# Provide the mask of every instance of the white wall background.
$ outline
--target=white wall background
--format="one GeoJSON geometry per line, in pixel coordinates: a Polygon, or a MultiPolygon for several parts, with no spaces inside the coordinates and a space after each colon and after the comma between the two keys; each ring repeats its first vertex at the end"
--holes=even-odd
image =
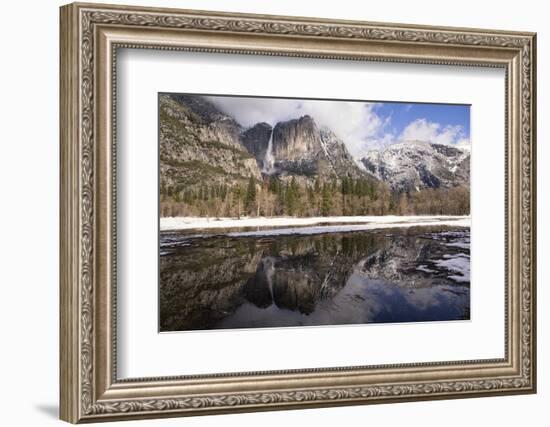
{"type": "MultiPolygon", "coordinates": [[[[62,424],[57,419],[58,385],[58,102],[58,6],[63,4],[56,0],[28,1],[3,4],[1,30],[0,105],[0,282],[4,293],[0,299],[0,325],[2,348],[0,352],[0,418],[2,425],[44,426],[62,424]]],[[[435,426],[443,423],[446,427],[490,424],[501,426],[545,424],[550,403],[550,380],[549,371],[550,337],[546,336],[549,321],[550,293],[546,287],[550,274],[550,268],[545,261],[550,255],[550,225],[550,194],[545,190],[550,179],[550,169],[543,166],[550,162],[550,150],[545,142],[550,137],[547,122],[539,119],[538,138],[539,173],[538,238],[539,262],[538,283],[539,319],[538,323],[539,391],[538,395],[499,397],[430,402],[246,414],[152,421],[127,422],[124,426],[171,425],[204,426],[225,425],[253,426],[308,425],[318,426],[349,425],[382,425],[435,426]]],[[[240,0],[176,0],[149,1],[133,0],[131,3],[144,5],[364,20],[538,31],[538,118],[550,116],[549,89],[545,76],[550,75],[550,34],[543,3],[535,0],[485,2],[466,0],[459,2],[389,0],[385,2],[280,0],[268,2],[240,0]]]]}

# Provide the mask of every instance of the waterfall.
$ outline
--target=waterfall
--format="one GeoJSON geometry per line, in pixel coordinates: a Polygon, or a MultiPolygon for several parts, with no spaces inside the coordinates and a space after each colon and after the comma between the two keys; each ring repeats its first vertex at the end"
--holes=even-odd
{"type": "Polygon", "coordinates": [[[262,172],[269,175],[273,173],[274,169],[273,143],[273,128],[272,128],[265,156],[263,163],[263,165],[262,172]]]}
{"type": "Polygon", "coordinates": [[[264,271],[270,293],[270,295],[272,303],[276,303],[274,301],[273,286],[273,277],[275,272],[274,263],[274,258],[272,257],[267,257],[263,259],[262,260],[262,267],[264,271]]]}

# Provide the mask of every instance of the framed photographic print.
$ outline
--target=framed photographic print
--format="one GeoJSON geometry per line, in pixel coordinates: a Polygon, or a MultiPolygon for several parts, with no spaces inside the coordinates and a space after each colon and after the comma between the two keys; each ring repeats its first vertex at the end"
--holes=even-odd
{"type": "Polygon", "coordinates": [[[61,7],[61,418],[72,423],[84,422],[527,393],[536,392],[536,327],[535,34],[529,33],[87,4],[73,4],[61,7]]]}

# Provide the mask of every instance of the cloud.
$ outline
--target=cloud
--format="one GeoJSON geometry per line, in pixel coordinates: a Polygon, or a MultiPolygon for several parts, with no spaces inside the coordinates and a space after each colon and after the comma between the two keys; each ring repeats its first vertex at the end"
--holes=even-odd
{"type": "Polygon", "coordinates": [[[390,121],[390,117],[384,118],[376,113],[377,104],[373,103],[347,102],[305,101],[302,105],[302,109],[305,114],[309,114],[321,125],[329,128],[341,139],[345,142],[348,149],[353,156],[361,155],[365,150],[368,138],[374,137],[383,131],[390,121]]]}
{"type": "Polygon", "coordinates": [[[469,147],[470,143],[469,139],[465,137],[464,127],[457,125],[451,125],[443,126],[438,123],[429,121],[423,118],[415,120],[407,125],[403,130],[401,134],[398,138],[400,142],[413,141],[423,141],[445,145],[454,145],[463,148],[469,147]]]}
{"type": "Polygon", "coordinates": [[[226,97],[212,96],[208,96],[207,99],[223,112],[231,116],[244,127],[250,127],[259,122],[266,122],[274,125],[279,121],[288,120],[300,114],[298,110],[301,102],[297,100],[282,99],[260,98],[226,97]]]}
{"type": "Polygon", "coordinates": [[[468,152],[471,148],[470,138],[462,138],[455,143],[455,146],[464,150],[468,150],[468,152]]]}
{"type": "Polygon", "coordinates": [[[364,154],[365,150],[378,149],[382,149],[388,146],[399,142],[394,134],[390,132],[386,132],[379,135],[375,135],[374,137],[370,137],[364,144],[364,148],[362,153],[359,154],[364,154]]]}
{"type": "Polygon", "coordinates": [[[457,125],[450,125],[444,126],[439,123],[430,121],[424,118],[411,121],[399,134],[395,131],[389,132],[379,133],[369,138],[368,143],[368,149],[380,149],[398,143],[405,143],[413,141],[420,141],[446,145],[451,145],[464,150],[470,150],[470,140],[466,135],[463,126],[457,125]]]}
{"type": "Polygon", "coordinates": [[[391,116],[382,117],[376,113],[377,103],[337,101],[277,99],[273,98],[207,97],[217,107],[225,113],[230,115],[244,127],[249,127],[259,122],[267,122],[273,126],[278,122],[293,119],[307,114],[314,118],[319,126],[325,126],[332,130],[339,138],[343,140],[352,155],[357,156],[362,155],[367,147],[369,138],[374,138],[381,133],[391,120],[391,116]]]}

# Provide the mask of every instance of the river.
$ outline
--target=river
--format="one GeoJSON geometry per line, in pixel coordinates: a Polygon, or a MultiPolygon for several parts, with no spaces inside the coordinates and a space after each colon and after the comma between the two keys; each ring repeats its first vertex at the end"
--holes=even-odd
{"type": "Polygon", "coordinates": [[[440,226],[417,226],[413,227],[340,232],[288,234],[260,233],[234,229],[163,231],[160,236],[159,306],[161,332],[199,330],[382,323],[466,320],[470,318],[470,230],[466,227],[440,226]]]}

